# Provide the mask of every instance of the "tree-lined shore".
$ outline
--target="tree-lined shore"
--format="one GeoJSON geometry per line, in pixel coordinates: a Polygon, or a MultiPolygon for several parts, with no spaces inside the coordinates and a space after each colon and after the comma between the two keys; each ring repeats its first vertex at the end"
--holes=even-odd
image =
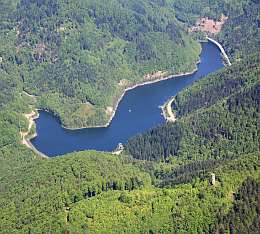
{"type": "Polygon", "coordinates": [[[154,1],[84,0],[69,1],[59,0],[0,0],[0,39],[0,233],[216,233],[255,233],[259,232],[260,132],[260,119],[259,42],[258,26],[259,4],[257,0],[221,1],[194,0],[154,1]],[[34,107],[43,107],[53,111],[68,126],[83,126],[107,121],[102,114],[109,103],[113,103],[112,96],[119,97],[121,92],[116,93],[114,87],[125,82],[119,82],[126,78],[135,84],[141,76],[133,71],[143,74],[175,68],[173,73],[180,73],[188,70],[191,61],[195,62],[199,52],[198,43],[189,37],[201,38],[201,34],[189,35],[187,29],[203,16],[217,20],[223,14],[229,17],[216,39],[220,42],[233,64],[200,80],[178,94],[171,104],[177,119],[174,123],[163,124],[130,140],[121,155],[92,151],[83,151],[49,159],[43,158],[22,144],[19,132],[27,132],[29,123],[24,113],[30,113],[34,107]],[[95,122],[85,118],[90,112],[95,122]],[[37,94],[37,104],[31,96],[37,94]]]}

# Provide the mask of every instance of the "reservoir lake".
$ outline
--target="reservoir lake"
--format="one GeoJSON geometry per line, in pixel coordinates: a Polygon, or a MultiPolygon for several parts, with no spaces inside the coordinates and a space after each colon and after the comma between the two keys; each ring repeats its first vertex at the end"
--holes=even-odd
{"type": "Polygon", "coordinates": [[[110,151],[115,149],[119,142],[126,143],[128,139],[155,126],[165,122],[160,106],[161,106],[171,97],[175,95],[183,89],[202,77],[219,69],[224,66],[219,48],[211,42],[206,43],[202,43],[202,52],[200,56],[201,63],[198,66],[198,70],[194,74],[172,78],[155,83],[137,87],[137,88],[127,91],[120,103],[113,119],[108,127],[100,128],[89,128],[77,130],[69,130],[62,128],[59,120],[49,113],[45,111],[39,111],[40,117],[35,120],[36,124],[37,137],[31,140],[31,142],[37,150],[48,156],[52,157],[76,151],[87,150],[110,151]]]}

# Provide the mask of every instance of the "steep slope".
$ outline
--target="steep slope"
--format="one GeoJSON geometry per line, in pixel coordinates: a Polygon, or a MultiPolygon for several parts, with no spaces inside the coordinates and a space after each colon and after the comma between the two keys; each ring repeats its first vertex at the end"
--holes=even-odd
{"type": "Polygon", "coordinates": [[[165,71],[176,74],[188,71],[195,67],[200,51],[200,45],[189,37],[184,27],[175,19],[174,10],[146,0],[137,1],[101,0],[97,1],[89,0],[66,1],[62,0],[56,1],[50,0],[38,1],[32,0],[28,1],[0,0],[4,10],[0,12],[3,23],[1,27],[2,37],[8,37],[11,42],[1,45],[1,63],[4,67],[7,60],[11,60],[13,64],[19,68],[19,73],[15,76],[23,81],[23,87],[28,93],[37,95],[38,107],[50,110],[60,117],[62,124],[68,127],[79,127],[106,124],[112,114],[112,110],[126,87],[148,80],[145,75],[158,71],[165,71]]]}
{"type": "Polygon", "coordinates": [[[259,232],[260,219],[260,186],[259,182],[250,177],[248,177],[243,183],[238,192],[234,196],[234,204],[232,208],[228,214],[223,214],[222,210],[219,212],[218,219],[215,225],[211,228],[210,233],[219,233],[223,232],[238,233],[255,233],[259,232]]]}
{"type": "MultiPolygon", "coordinates": [[[[149,175],[125,161],[124,157],[115,157],[109,154],[94,152],[81,152],[51,160],[45,159],[42,160],[36,159],[29,161],[16,154],[16,158],[21,158],[19,163],[14,163],[11,170],[6,170],[2,171],[2,168],[7,168],[12,156],[8,151],[0,151],[1,162],[0,179],[1,184],[0,203],[1,210],[0,221],[0,233],[15,233],[26,233],[30,232],[37,233],[44,233],[48,230],[58,233],[65,231],[68,217],[68,213],[72,205],[84,199],[88,199],[101,193],[111,190],[131,190],[143,187],[150,187],[151,183],[149,175]]],[[[29,153],[23,150],[23,155],[29,157],[29,153]]]]}
{"type": "MultiPolygon", "coordinates": [[[[67,156],[53,160],[36,161],[15,173],[1,178],[1,187],[0,202],[1,206],[0,221],[0,233],[10,232],[15,233],[44,233],[49,232],[62,233],[66,232],[73,233],[148,233],[170,233],[174,231],[178,233],[204,233],[214,228],[221,214],[228,216],[232,210],[233,201],[235,206],[240,193],[239,188],[248,177],[258,185],[260,176],[259,153],[241,156],[234,160],[222,164],[207,173],[205,178],[201,179],[194,177],[192,182],[172,187],[161,189],[150,186],[149,176],[132,165],[110,155],[93,152],[86,153],[82,152],[71,157],[67,156]],[[210,182],[210,172],[214,172],[216,176],[216,183],[214,187],[210,182]],[[232,196],[237,197],[234,201],[232,196]]],[[[257,227],[253,222],[255,215],[247,216],[247,224],[252,223],[251,228],[257,227]]],[[[259,194],[259,186],[254,186],[251,190],[251,194],[259,194]]],[[[255,212],[254,206],[248,206],[247,212],[255,212]]],[[[237,220],[240,226],[247,226],[242,222],[237,220]]],[[[250,195],[251,199],[256,199],[250,195]]]]}
{"type": "MultiPolygon", "coordinates": [[[[191,183],[166,189],[140,190],[120,192],[110,192],[96,197],[91,200],[84,200],[75,205],[70,211],[69,216],[68,230],[80,232],[115,233],[210,233],[210,228],[212,224],[217,223],[217,215],[228,213],[233,204],[233,195],[239,195],[239,188],[249,175],[254,177],[253,181],[258,181],[258,184],[252,189],[252,193],[259,195],[259,154],[254,155],[248,155],[225,165],[214,170],[217,176],[217,186],[212,186],[209,182],[209,176],[203,180],[197,180],[191,183]]],[[[257,223],[254,223],[255,214],[247,217],[247,223],[253,223],[251,228],[257,228],[257,223]]],[[[237,220],[237,224],[246,229],[246,224],[242,221],[237,220]]],[[[248,206],[248,212],[255,212],[253,207],[248,206]]]]}
{"type": "Polygon", "coordinates": [[[240,14],[233,14],[231,18],[227,22],[224,26],[222,31],[218,37],[219,40],[223,45],[228,54],[234,59],[238,60],[251,53],[254,53],[259,50],[260,33],[259,26],[259,18],[260,4],[258,0],[252,0],[247,2],[249,3],[245,6],[240,14]]]}
{"type": "Polygon", "coordinates": [[[259,54],[245,56],[251,43],[254,52],[258,42],[252,39],[256,31],[249,32],[255,24],[244,23],[241,37],[233,27],[238,26],[241,18],[247,22],[255,22],[256,10],[242,14],[250,2],[255,5],[259,1],[192,1],[159,1],[105,1],[0,0],[0,39],[0,233],[175,233],[218,233],[238,231],[257,232],[259,228],[260,137],[259,128],[259,54]],[[151,71],[167,69],[173,73],[172,66],[177,65],[180,72],[195,62],[199,51],[198,44],[189,38],[175,16],[192,25],[197,18],[207,16],[217,19],[222,12],[230,17],[228,29],[221,40],[227,39],[224,46],[232,48],[230,54],[241,61],[200,81],[177,96],[172,106],[178,118],[177,123],[160,126],[129,141],[127,149],[137,160],[129,156],[115,156],[108,153],[92,152],[80,152],[53,159],[43,159],[20,144],[19,132],[28,130],[28,122],[23,114],[28,113],[36,106],[48,108],[59,115],[64,125],[73,126],[101,123],[107,119],[103,114],[106,106],[113,104],[122,87],[115,94],[115,88],[122,78],[138,83],[143,75],[151,71]],[[229,44],[234,34],[237,39],[248,36],[248,41],[238,44],[229,44]],[[38,96],[38,103],[24,93],[23,89],[38,96]],[[216,176],[216,183],[212,184],[211,172],[216,176]]]}
{"type": "Polygon", "coordinates": [[[211,19],[218,20],[222,14],[228,16],[229,18],[240,15],[247,6],[251,0],[240,0],[236,1],[232,0],[224,0],[226,1],[218,0],[211,1],[205,0],[169,0],[169,5],[176,11],[176,15],[177,19],[190,25],[194,25],[198,19],[203,17],[207,17],[211,19]]]}
{"type": "MultiPolygon", "coordinates": [[[[106,153],[99,153],[95,151],[75,153],[53,159],[42,159],[17,143],[11,142],[1,146],[0,153],[1,164],[0,175],[0,214],[0,233],[12,232],[17,233],[43,233],[47,232],[94,233],[159,233],[208,233],[229,229],[233,222],[243,230],[257,230],[259,212],[254,205],[259,193],[260,160],[259,149],[259,56],[251,56],[245,60],[199,81],[194,85],[180,93],[174,104],[178,118],[175,124],[161,126],[142,136],[134,140],[135,147],[128,145],[128,149],[143,150],[140,158],[133,153],[133,157],[149,160],[164,161],[160,162],[140,161],[127,156],[116,156],[106,153]],[[239,196],[251,183],[252,185],[248,191],[250,202],[244,202],[244,195],[239,196]],[[246,223],[235,217],[241,215],[240,206],[245,210],[246,223]],[[216,176],[216,182],[212,185],[211,172],[216,176]],[[142,141],[150,143],[150,148],[143,147],[142,141]],[[168,158],[173,146],[176,154],[168,158]],[[224,217],[224,224],[219,226],[220,217],[224,217]],[[213,95],[207,100],[208,91],[213,95]],[[226,91],[218,93],[224,86],[226,91]],[[176,129],[180,129],[180,135],[176,134],[176,129]],[[161,148],[165,149],[165,155],[161,153],[161,148]],[[254,152],[245,155],[244,152],[254,152]]],[[[5,117],[3,123],[9,123],[8,127],[15,126],[16,122],[12,123],[5,117]]],[[[20,97],[18,104],[24,102],[26,97],[20,97]]]]}
{"type": "Polygon", "coordinates": [[[193,0],[192,3],[188,0],[172,0],[168,2],[169,7],[172,7],[175,11],[177,19],[185,23],[189,26],[194,26],[199,19],[203,18],[207,18],[215,20],[220,20],[222,14],[228,17],[219,34],[215,36],[219,42],[223,45],[229,57],[235,60],[239,59],[248,54],[253,53],[258,50],[259,46],[260,33],[259,30],[259,16],[260,4],[258,0],[241,0],[237,1],[229,0],[224,1],[220,0],[211,1],[203,0],[193,0]]]}
{"type": "Polygon", "coordinates": [[[172,105],[177,117],[177,122],[160,126],[129,140],[126,146],[126,150],[136,158],[148,160],[167,160],[170,155],[181,159],[185,158],[191,160],[229,158],[238,153],[247,153],[256,151],[260,149],[259,140],[260,131],[259,126],[260,116],[259,111],[260,103],[259,94],[260,90],[259,75],[260,77],[259,55],[256,54],[228,68],[226,68],[199,81],[176,96],[175,100],[172,105]]]}

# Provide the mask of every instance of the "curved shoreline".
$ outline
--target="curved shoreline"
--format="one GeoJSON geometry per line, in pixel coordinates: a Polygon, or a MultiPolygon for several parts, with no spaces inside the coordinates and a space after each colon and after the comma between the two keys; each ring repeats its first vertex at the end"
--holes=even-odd
{"type": "MultiPolygon", "coordinates": [[[[176,121],[176,117],[173,111],[172,110],[171,106],[172,104],[175,99],[176,95],[171,98],[161,107],[164,118],[167,122],[174,122],[176,121]]],[[[206,39],[214,44],[218,47],[227,63],[228,66],[231,66],[231,63],[224,49],[220,43],[211,38],[210,39],[207,35],[206,39]]]]}
{"type": "Polygon", "coordinates": [[[35,153],[44,158],[49,158],[48,156],[42,153],[36,149],[33,145],[30,140],[36,137],[37,135],[36,131],[33,135],[29,136],[32,127],[35,123],[35,119],[39,118],[39,114],[37,110],[37,108],[34,112],[34,109],[31,113],[27,114],[24,114],[25,117],[29,122],[28,128],[26,132],[24,132],[20,131],[21,140],[21,144],[25,145],[27,147],[35,152],[35,153]]]}
{"type": "MultiPolygon", "coordinates": [[[[162,72],[160,71],[149,75],[149,74],[143,77],[144,81],[140,83],[134,84],[131,86],[127,87],[127,85],[119,91],[123,93],[118,97],[120,98],[115,98],[115,103],[114,101],[113,109],[110,113],[110,117],[106,124],[100,125],[83,127],[79,128],[72,128],[66,127],[61,124],[62,128],[70,130],[84,129],[91,128],[104,128],[108,127],[111,123],[116,113],[118,107],[126,92],[145,85],[151,84],[170,79],[178,77],[183,77],[194,74],[198,69],[198,65],[201,61],[201,59],[200,61],[202,49],[200,52],[199,59],[196,64],[192,64],[192,68],[194,68],[192,71],[188,72],[182,72],[184,73],[170,75],[170,73],[168,72],[162,72]]],[[[171,104],[174,100],[174,98],[176,95],[173,97],[166,102],[163,107],[161,107],[163,111],[164,117],[167,121],[173,122],[177,119],[176,118],[171,109],[171,104]]],[[[37,150],[31,142],[31,138],[32,139],[37,136],[37,133],[33,134],[34,135],[29,136],[30,131],[28,129],[28,132],[23,139],[23,143],[29,148],[39,155],[45,158],[50,158],[37,150]]],[[[35,119],[39,117],[37,116],[32,115],[30,120],[27,116],[26,118],[29,120],[29,124],[32,120],[35,125],[35,119]]],[[[24,92],[28,97],[35,98],[35,96],[28,93],[24,91],[24,92]]],[[[221,50],[219,46],[212,42],[213,41],[207,40],[217,46],[217,48],[221,50]]],[[[41,110],[39,109],[35,109],[35,111],[41,110]]],[[[40,113],[35,112],[38,114],[40,113]]],[[[31,114],[26,114],[29,115],[31,114]]],[[[30,124],[29,127],[30,129],[30,124]]]]}
{"type": "Polygon", "coordinates": [[[29,148],[41,157],[44,158],[49,159],[50,157],[37,150],[31,142],[30,140],[37,136],[37,134],[33,135],[33,136],[26,139],[25,138],[26,144],[26,146],[29,148]]]}
{"type": "Polygon", "coordinates": [[[162,107],[161,105],[162,113],[162,114],[164,118],[167,121],[165,122],[170,122],[174,123],[176,120],[176,115],[172,112],[171,107],[172,104],[175,99],[175,96],[171,97],[162,107]]]}
{"type": "MultiPolygon", "coordinates": [[[[136,84],[124,89],[123,92],[117,101],[115,106],[113,109],[112,115],[110,116],[109,120],[106,124],[102,125],[84,127],[80,128],[68,128],[62,125],[61,124],[62,128],[69,130],[77,130],[89,128],[104,128],[108,127],[111,123],[116,113],[118,107],[126,92],[134,89],[138,87],[146,85],[155,83],[173,78],[186,76],[194,74],[198,69],[198,65],[201,61],[200,58],[196,64],[196,67],[190,72],[183,73],[172,75],[170,75],[152,80],[136,84]]],[[[28,136],[30,132],[31,128],[35,124],[35,119],[39,118],[39,115],[38,110],[42,110],[44,109],[35,109],[35,111],[33,111],[29,114],[25,114],[25,116],[29,122],[28,130],[22,136],[22,132],[20,132],[20,133],[22,137],[22,141],[21,143],[28,147],[30,149],[43,158],[49,159],[50,157],[37,150],[31,142],[31,138],[32,139],[38,136],[36,131],[32,136],[28,136]]],[[[31,95],[24,91],[26,95],[32,98],[37,98],[33,95],[31,95]]],[[[122,152],[121,150],[120,153],[122,152]]]]}
{"type": "MultiPolygon", "coordinates": [[[[121,95],[117,100],[115,107],[114,106],[112,114],[110,117],[107,123],[103,125],[90,126],[78,128],[68,128],[61,124],[62,128],[69,130],[77,130],[89,128],[104,128],[108,127],[111,123],[116,113],[118,107],[126,92],[142,86],[155,83],[173,78],[186,76],[194,74],[198,69],[198,65],[201,61],[200,58],[196,64],[196,67],[190,72],[183,73],[172,75],[170,75],[152,80],[147,81],[140,83],[138,83],[124,89],[122,94],[121,95]]],[[[25,114],[25,116],[29,122],[28,130],[27,131],[23,136],[21,132],[20,133],[22,137],[22,141],[21,143],[23,144],[40,156],[44,158],[48,159],[50,158],[46,155],[37,150],[31,142],[31,138],[32,139],[38,136],[36,131],[32,136],[28,136],[30,132],[31,128],[35,124],[35,119],[39,118],[39,115],[38,110],[43,110],[45,109],[37,109],[36,107],[35,111],[33,111],[29,114],[25,114]]],[[[36,96],[28,94],[28,93],[24,91],[24,93],[28,96],[32,98],[36,98],[36,96]]]]}
{"type": "Polygon", "coordinates": [[[106,124],[100,125],[96,125],[84,127],[74,128],[67,127],[61,124],[62,128],[69,130],[77,130],[91,128],[104,128],[108,127],[111,123],[115,115],[119,105],[121,101],[126,93],[126,92],[145,85],[157,83],[162,81],[174,78],[186,76],[194,74],[198,69],[198,64],[201,62],[200,59],[199,60],[196,64],[196,68],[195,68],[190,72],[182,73],[173,75],[169,75],[164,77],[162,77],[152,80],[147,81],[133,85],[124,89],[122,94],[121,95],[117,100],[115,107],[114,106],[112,114],[106,124]]]}
{"type": "Polygon", "coordinates": [[[220,43],[213,39],[207,36],[206,39],[211,42],[215,44],[220,50],[227,63],[228,66],[231,66],[232,65],[228,57],[228,56],[225,51],[223,47],[220,43]]]}

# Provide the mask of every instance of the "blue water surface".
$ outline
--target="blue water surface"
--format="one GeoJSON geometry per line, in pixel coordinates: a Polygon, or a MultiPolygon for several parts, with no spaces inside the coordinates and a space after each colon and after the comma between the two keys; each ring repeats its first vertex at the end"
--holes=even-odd
{"type": "Polygon", "coordinates": [[[44,111],[40,111],[40,118],[36,120],[36,129],[38,136],[31,141],[37,150],[51,157],[77,151],[91,149],[102,151],[113,151],[119,142],[125,143],[130,137],[143,132],[165,121],[162,115],[159,106],[163,105],[169,98],[175,95],[183,89],[202,77],[224,67],[219,49],[213,43],[202,43],[201,62],[198,67],[198,70],[195,74],[170,79],[147,85],[138,87],[127,92],[124,96],[119,105],[115,115],[109,127],[105,128],[92,128],[77,130],[67,130],[62,128],[58,120],[51,114],[44,111]]]}

